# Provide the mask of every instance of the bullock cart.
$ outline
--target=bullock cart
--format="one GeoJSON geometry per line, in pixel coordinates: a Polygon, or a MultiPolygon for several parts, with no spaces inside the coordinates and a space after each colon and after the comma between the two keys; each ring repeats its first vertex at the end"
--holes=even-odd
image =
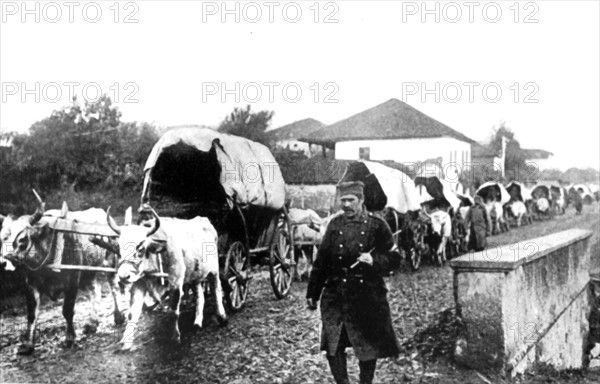
{"type": "Polygon", "coordinates": [[[198,216],[207,217],[217,230],[219,237],[219,258],[221,279],[224,287],[226,304],[234,312],[243,307],[247,298],[252,266],[261,262],[268,263],[271,283],[275,295],[279,300],[289,293],[295,272],[295,262],[293,256],[293,242],[287,208],[284,204],[285,196],[284,181],[278,165],[268,148],[258,143],[239,137],[221,133],[204,127],[189,126],[172,129],[166,132],[153,147],[144,168],[144,179],[141,204],[150,204],[162,216],[189,219],[198,216]]]}
{"type": "Polygon", "coordinates": [[[534,211],[538,219],[546,218],[550,219],[554,218],[556,202],[555,200],[556,196],[552,192],[550,183],[540,182],[533,187],[531,192],[535,204],[533,205],[534,211]]]}
{"type": "Polygon", "coordinates": [[[480,196],[484,201],[484,204],[487,211],[491,226],[493,235],[499,234],[500,232],[509,231],[509,226],[504,215],[504,205],[510,201],[510,195],[504,186],[498,182],[491,181],[483,184],[476,190],[476,195],[480,196]]]}
{"type": "Polygon", "coordinates": [[[565,214],[567,202],[566,204],[567,197],[563,187],[562,187],[558,181],[546,181],[542,183],[549,187],[554,210],[558,214],[565,214]]]}
{"type": "Polygon", "coordinates": [[[307,209],[289,208],[289,216],[291,224],[297,275],[300,280],[308,278],[312,269],[312,265],[316,257],[325,227],[330,219],[323,219],[313,210],[307,209]]]}
{"type": "Polygon", "coordinates": [[[445,263],[447,253],[450,257],[458,255],[461,248],[464,248],[465,236],[458,231],[453,224],[457,224],[457,211],[461,205],[461,201],[448,182],[444,179],[441,171],[438,166],[436,170],[428,170],[424,169],[416,176],[414,181],[424,207],[423,213],[420,218],[427,226],[425,241],[426,254],[436,263],[441,266],[445,263]],[[442,240],[443,233],[448,225],[450,225],[450,235],[445,248],[442,253],[435,252],[442,240]],[[439,210],[433,211],[433,207],[439,208],[439,210]]]}
{"type": "Polygon", "coordinates": [[[510,201],[504,206],[505,216],[510,225],[511,222],[519,228],[523,221],[523,219],[525,224],[531,224],[533,221],[532,215],[533,203],[531,192],[525,185],[517,181],[512,181],[505,187],[510,196],[510,201]]]}
{"type": "Polygon", "coordinates": [[[368,161],[358,161],[349,164],[340,182],[355,181],[362,181],[365,185],[365,205],[368,210],[382,216],[390,226],[394,237],[394,241],[410,264],[413,270],[417,270],[420,266],[422,254],[425,248],[424,239],[425,228],[418,219],[418,213],[420,209],[420,200],[413,181],[407,175],[400,171],[386,166],[382,164],[368,161]]]}
{"type": "Polygon", "coordinates": [[[468,232],[465,224],[465,220],[468,212],[474,204],[474,199],[470,196],[465,194],[456,193],[456,195],[460,201],[460,204],[458,208],[454,213],[452,220],[452,239],[451,248],[453,255],[458,256],[467,252],[468,252],[468,232]]]}
{"type": "Polygon", "coordinates": [[[583,184],[576,184],[569,189],[569,194],[573,191],[579,194],[582,198],[584,203],[587,204],[591,204],[594,200],[595,199],[593,194],[591,190],[587,185],[583,184]]]}

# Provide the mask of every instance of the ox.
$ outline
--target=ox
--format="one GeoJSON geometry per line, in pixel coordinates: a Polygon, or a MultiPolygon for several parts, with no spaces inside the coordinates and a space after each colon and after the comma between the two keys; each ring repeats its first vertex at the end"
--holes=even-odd
{"type": "Polygon", "coordinates": [[[320,231],[323,219],[314,211],[310,209],[304,209],[290,208],[288,215],[289,219],[292,224],[292,234],[293,240],[296,245],[296,259],[297,263],[296,272],[300,279],[308,278],[312,269],[312,265],[316,254],[316,250],[321,241],[323,235],[320,231]]]}
{"type": "Polygon", "coordinates": [[[522,219],[527,217],[527,208],[524,202],[517,200],[513,201],[505,205],[505,214],[507,217],[511,217],[515,219],[517,227],[521,227],[522,219]]]}
{"type": "Polygon", "coordinates": [[[534,208],[535,208],[537,214],[540,219],[543,218],[549,219],[553,218],[553,211],[551,208],[551,204],[550,202],[547,198],[543,197],[539,197],[535,202],[534,208]]]}
{"type": "Polygon", "coordinates": [[[165,271],[168,275],[167,279],[171,289],[171,307],[175,315],[173,338],[177,343],[181,340],[178,324],[181,300],[184,293],[184,284],[196,289],[196,309],[194,325],[201,328],[203,319],[204,297],[202,283],[210,277],[214,285],[212,290],[215,294],[219,321],[222,325],[227,321],[222,299],[223,294],[219,276],[219,268],[216,230],[207,218],[199,217],[189,220],[170,218],[159,219],[158,215],[152,210],[155,220],[151,227],[132,224],[132,212],[131,207],[126,210],[124,226],[118,227],[109,215],[110,207],[107,213],[106,219],[111,227],[119,236],[119,251],[122,258],[118,273],[121,283],[130,287],[130,311],[127,327],[121,341],[123,350],[131,349],[144,301],[145,294],[151,292],[157,278],[152,276],[153,273],[165,271]]]}
{"type": "Polygon", "coordinates": [[[526,219],[526,223],[531,224],[533,224],[534,220],[538,222],[539,218],[536,211],[535,205],[535,201],[533,199],[529,199],[525,201],[525,205],[527,210],[526,219]]]}
{"type": "MultiPolygon", "coordinates": [[[[65,346],[72,347],[76,337],[73,322],[74,308],[79,288],[90,288],[91,311],[88,322],[84,328],[85,332],[95,332],[99,323],[96,311],[101,294],[101,283],[97,272],[87,272],[75,270],[59,270],[45,268],[48,264],[77,265],[100,267],[116,267],[116,255],[92,243],[87,235],[52,230],[51,225],[58,217],[86,223],[102,223],[106,214],[103,209],[89,209],[85,211],[69,212],[65,202],[62,210],[51,210],[44,212],[44,203],[41,202],[35,213],[17,218],[10,216],[4,218],[0,235],[3,245],[2,250],[5,270],[14,269],[25,277],[28,288],[26,294],[28,324],[25,341],[18,349],[18,354],[30,354],[34,351],[36,326],[39,312],[41,294],[45,294],[55,301],[64,292],[63,315],[67,324],[65,346]]],[[[116,324],[123,324],[124,318],[119,306],[120,296],[115,274],[111,274],[110,283],[115,304],[114,319],[116,324]]]]}
{"type": "Polygon", "coordinates": [[[487,201],[485,204],[485,208],[488,214],[490,222],[490,226],[492,229],[493,236],[502,232],[509,231],[510,229],[507,222],[504,217],[504,211],[502,205],[499,201],[487,201]]]}

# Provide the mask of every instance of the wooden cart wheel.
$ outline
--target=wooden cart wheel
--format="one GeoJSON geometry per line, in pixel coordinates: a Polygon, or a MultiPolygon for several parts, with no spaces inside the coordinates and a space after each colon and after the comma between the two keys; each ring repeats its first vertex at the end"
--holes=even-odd
{"type": "Polygon", "coordinates": [[[414,246],[415,247],[411,247],[408,253],[409,260],[411,264],[411,268],[415,271],[419,269],[422,260],[422,256],[428,252],[428,247],[424,240],[424,227],[420,225],[414,246]]]}
{"type": "Polygon", "coordinates": [[[279,299],[286,297],[290,290],[293,279],[295,266],[293,249],[289,234],[284,228],[278,228],[276,232],[270,248],[270,278],[272,287],[276,297],[279,299]]]}
{"type": "Polygon", "coordinates": [[[422,225],[419,231],[418,235],[415,249],[416,253],[416,258],[415,265],[419,266],[424,256],[428,257],[430,253],[430,249],[429,246],[425,240],[426,233],[427,229],[427,225],[422,225]]]}
{"type": "Polygon", "coordinates": [[[434,250],[436,254],[435,258],[436,258],[437,265],[441,267],[442,266],[444,265],[446,261],[446,257],[447,247],[445,247],[442,252],[438,254],[437,250],[434,250]]]}
{"type": "Polygon", "coordinates": [[[416,247],[411,247],[406,253],[411,267],[413,271],[417,271],[419,269],[421,262],[421,254],[416,247]]]}
{"type": "Polygon", "coordinates": [[[227,304],[232,311],[238,311],[244,306],[247,296],[248,291],[249,269],[249,265],[248,256],[244,244],[240,241],[235,241],[230,246],[227,253],[224,270],[225,278],[229,286],[227,298],[227,304]]]}

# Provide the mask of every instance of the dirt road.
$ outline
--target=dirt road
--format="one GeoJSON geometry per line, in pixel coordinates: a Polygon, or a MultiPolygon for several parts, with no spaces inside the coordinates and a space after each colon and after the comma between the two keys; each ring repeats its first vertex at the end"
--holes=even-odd
{"type": "MultiPolygon", "coordinates": [[[[1,321],[0,382],[17,383],[102,383],[125,382],[162,383],[220,383],[227,384],[260,383],[271,384],[332,383],[326,361],[318,349],[320,321],[318,313],[305,310],[305,283],[295,283],[290,297],[278,302],[271,291],[266,272],[260,271],[252,282],[247,305],[241,312],[231,316],[228,326],[222,328],[216,325],[214,306],[207,303],[204,328],[196,333],[189,330],[191,312],[186,312],[182,320],[184,338],[181,345],[173,346],[166,339],[164,329],[168,327],[168,316],[158,312],[144,314],[137,337],[138,349],[124,354],[118,352],[117,343],[124,330],[114,327],[110,314],[112,307],[110,298],[106,296],[104,314],[97,334],[82,335],[83,323],[88,304],[85,299],[80,299],[76,307],[77,346],[69,351],[59,346],[64,336],[64,323],[59,304],[46,302],[42,311],[36,352],[31,356],[16,356],[18,339],[26,324],[23,305],[14,313],[3,312],[1,321]]],[[[453,328],[452,319],[454,306],[452,290],[452,272],[448,266],[441,268],[426,265],[416,273],[406,272],[397,274],[388,281],[390,291],[389,296],[396,332],[405,350],[398,361],[381,361],[376,376],[376,383],[420,382],[425,383],[503,383],[502,377],[484,376],[477,372],[462,370],[452,363],[453,328]]],[[[592,250],[596,268],[600,267],[600,224],[599,205],[585,206],[584,216],[575,216],[573,209],[551,221],[537,223],[490,239],[493,243],[502,244],[520,241],[571,228],[585,228],[593,230],[592,250]]],[[[593,372],[583,376],[577,373],[555,377],[551,375],[525,376],[516,381],[524,383],[600,383],[600,374],[593,372]]],[[[352,355],[349,364],[352,376],[357,381],[357,362],[352,355]]]]}

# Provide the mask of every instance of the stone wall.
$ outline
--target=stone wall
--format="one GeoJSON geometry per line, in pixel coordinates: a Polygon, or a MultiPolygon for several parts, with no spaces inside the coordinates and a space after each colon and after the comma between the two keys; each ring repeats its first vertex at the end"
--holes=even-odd
{"type": "Polygon", "coordinates": [[[488,249],[482,252],[468,254],[449,262],[454,270],[454,285],[457,313],[462,323],[462,332],[457,343],[456,360],[475,369],[501,371],[513,374],[524,372],[542,365],[548,365],[558,369],[581,368],[584,361],[584,350],[589,329],[588,318],[590,307],[587,291],[589,281],[590,255],[589,243],[592,232],[574,229],[510,245],[488,249]]]}

